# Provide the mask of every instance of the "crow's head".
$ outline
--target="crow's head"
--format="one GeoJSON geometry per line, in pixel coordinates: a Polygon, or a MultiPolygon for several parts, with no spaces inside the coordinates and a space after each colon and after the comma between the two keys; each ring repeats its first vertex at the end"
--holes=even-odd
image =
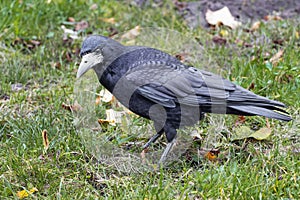
{"type": "Polygon", "coordinates": [[[83,43],[82,46],[81,50],[80,55],[82,58],[82,60],[78,69],[77,76],[78,79],[80,77],[85,73],[90,69],[95,68],[96,66],[103,67],[101,66],[108,62],[112,55],[113,57],[116,53],[114,52],[118,52],[117,50],[122,48],[124,46],[117,42],[107,37],[98,35],[93,35],[86,38],[83,43]]]}

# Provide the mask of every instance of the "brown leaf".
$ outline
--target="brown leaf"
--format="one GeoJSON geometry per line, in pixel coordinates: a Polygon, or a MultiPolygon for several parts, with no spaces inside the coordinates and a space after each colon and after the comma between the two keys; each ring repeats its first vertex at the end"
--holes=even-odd
{"type": "Polygon", "coordinates": [[[29,42],[34,45],[37,46],[38,46],[42,43],[40,41],[36,40],[30,40],[29,42]]]}
{"type": "Polygon", "coordinates": [[[217,161],[218,154],[221,152],[217,149],[213,149],[211,150],[204,155],[205,158],[209,160],[214,162],[217,161]]]}
{"type": "Polygon", "coordinates": [[[188,55],[187,53],[179,53],[175,54],[175,57],[179,60],[183,62],[187,59],[185,58],[189,56],[188,55]]]}
{"type": "Polygon", "coordinates": [[[121,39],[127,39],[131,40],[136,38],[140,33],[140,26],[137,26],[127,32],[121,36],[121,39]]]}
{"type": "Polygon", "coordinates": [[[83,30],[89,27],[89,25],[87,21],[81,21],[77,23],[75,27],[75,31],[83,30]]]}
{"type": "Polygon", "coordinates": [[[76,21],[75,18],[71,17],[70,18],[69,16],[67,21],[71,22],[75,22],[76,21]]]}
{"type": "Polygon", "coordinates": [[[251,27],[250,30],[251,31],[253,32],[259,29],[261,24],[261,22],[259,21],[255,22],[254,22],[251,27]]]}
{"type": "Polygon", "coordinates": [[[219,36],[214,36],[212,39],[213,42],[219,45],[225,45],[227,42],[227,40],[219,36]]]}
{"type": "Polygon", "coordinates": [[[108,29],[109,35],[109,37],[111,37],[119,33],[119,32],[116,28],[112,27],[109,27],[108,29]]]}
{"type": "Polygon", "coordinates": [[[43,130],[42,132],[42,136],[43,140],[44,150],[47,150],[49,146],[49,140],[48,139],[47,130],[43,130]]]}
{"type": "Polygon", "coordinates": [[[273,20],[282,20],[282,18],[278,15],[268,15],[264,17],[264,20],[268,21],[273,20]]]}
{"type": "Polygon", "coordinates": [[[269,61],[270,62],[274,65],[278,63],[281,59],[284,53],[284,50],[280,50],[275,54],[273,55],[269,61]]]}
{"type": "Polygon", "coordinates": [[[237,126],[241,124],[244,124],[246,120],[245,116],[238,116],[238,118],[235,123],[235,126],[237,126]]]}
{"type": "Polygon", "coordinates": [[[77,103],[79,102],[75,102],[74,105],[68,105],[64,103],[62,103],[62,108],[69,111],[72,111],[76,112],[82,109],[82,107],[77,103]]]}

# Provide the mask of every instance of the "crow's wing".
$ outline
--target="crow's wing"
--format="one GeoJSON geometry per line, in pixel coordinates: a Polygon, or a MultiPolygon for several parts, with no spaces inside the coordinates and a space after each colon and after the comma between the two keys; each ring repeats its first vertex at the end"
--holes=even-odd
{"type": "Polygon", "coordinates": [[[146,98],[149,99],[166,107],[175,107],[175,103],[179,103],[194,106],[198,106],[202,104],[211,104],[213,98],[215,104],[223,104],[229,97],[229,92],[233,92],[237,86],[229,81],[211,73],[199,70],[195,68],[172,62],[156,61],[146,61],[144,62],[140,62],[139,65],[126,72],[126,79],[136,86],[139,93],[146,98]]]}

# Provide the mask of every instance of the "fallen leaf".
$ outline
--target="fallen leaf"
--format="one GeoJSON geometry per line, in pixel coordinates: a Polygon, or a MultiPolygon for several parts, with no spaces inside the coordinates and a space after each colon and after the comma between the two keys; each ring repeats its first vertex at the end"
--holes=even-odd
{"type": "Polygon", "coordinates": [[[239,140],[249,138],[253,138],[257,140],[262,140],[266,139],[270,136],[272,131],[271,129],[267,127],[261,128],[258,130],[254,132],[248,127],[246,126],[241,126],[237,128],[236,128],[234,132],[233,138],[230,140],[239,140]]]}
{"type": "Polygon", "coordinates": [[[270,128],[264,127],[265,128],[261,128],[255,132],[250,135],[249,137],[252,137],[256,139],[257,140],[262,140],[266,139],[271,135],[272,131],[270,128]]]}
{"type": "Polygon", "coordinates": [[[70,29],[68,29],[63,25],[60,27],[62,28],[64,32],[64,37],[63,35],[64,40],[67,40],[68,36],[69,37],[73,39],[77,39],[79,38],[78,36],[78,32],[70,29]]]}
{"type": "Polygon", "coordinates": [[[263,18],[267,21],[274,20],[282,20],[282,18],[278,15],[268,15],[263,18]]]}
{"type": "Polygon", "coordinates": [[[83,30],[89,27],[89,25],[87,21],[81,21],[77,23],[75,27],[75,31],[83,30]]]}
{"type": "Polygon", "coordinates": [[[284,50],[279,50],[277,53],[270,58],[269,62],[273,64],[274,65],[275,65],[281,60],[284,53],[284,50]]]}
{"type": "Polygon", "coordinates": [[[99,94],[101,98],[101,101],[108,103],[112,103],[112,102],[114,99],[113,95],[106,89],[102,90],[101,90],[99,94]]]}
{"type": "Polygon", "coordinates": [[[98,119],[98,123],[101,124],[107,124],[107,123],[113,126],[116,126],[117,123],[121,123],[122,121],[122,116],[126,113],[123,111],[116,111],[112,109],[108,109],[107,111],[106,109],[106,119],[98,119]]]}
{"type": "Polygon", "coordinates": [[[47,132],[47,130],[43,130],[42,132],[42,136],[43,140],[44,150],[47,150],[49,147],[49,142],[47,132]]]}
{"type": "Polygon", "coordinates": [[[29,194],[33,194],[33,193],[38,191],[38,189],[34,187],[35,188],[30,189],[27,193],[27,190],[18,191],[17,194],[16,194],[19,199],[21,199],[25,198],[29,196],[29,194]]]}
{"type": "Polygon", "coordinates": [[[205,158],[211,161],[216,161],[219,153],[221,152],[217,149],[213,149],[211,150],[204,155],[205,158]]]}
{"type": "Polygon", "coordinates": [[[121,36],[121,39],[127,39],[131,40],[137,37],[140,33],[140,26],[137,26],[127,32],[121,36]]]}
{"type": "Polygon", "coordinates": [[[223,29],[219,32],[220,36],[225,37],[229,35],[228,31],[223,29]]]}
{"type": "Polygon", "coordinates": [[[241,127],[237,127],[234,131],[234,132],[233,136],[231,140],[233,141],[234,140],[239,140],[247,138],[250,138],[248,137],[252,134],[252,130],[247,126],[239,126],[241,127]]]}
{"type": "Polygon", "coordinates": [[[101,19],[102,21],[107,23],[114,24],[116,23],[115,18],[111,17],[112,18],[103,18],[101,19]]]}
{"type": "Polygon", "coordinates": [[[69,105],[64,103],[62,103],[62,108],[69,111],[73,111],[76,112],[82,109],[82,108],[78,102],[76,100],[75,103],[73,105],[69,105]]]}
{"type": "Polygon", "coordinates": [[[238,116],[238,118],[235,123],[235,126],[237,126],[241,124],[244,124],[246,120],[245,116],[238,116]]]}
{"type": "Polygon", "coordinates": [[[261,22],[259,21],[255,22],[254,22],[251,27],[250,30],[251,31],[253,32],[259,29],[261,24],[261,22]]]}
{"type": "Polygon", "coordinates": [[[213,42],[219,45],[225,45],[227,42],[227,40],[219,36],[214,36],[212,39],[213,42]]]}
{"type": "Polygon", "coordinates": [[[231,28],[234,29],[241,25],[241,22],[236,21],[230,12],[230,10],[226,6],[219,10],[213,11],[212,12],[209,8],[205,14],[206,19],[209,24],[212,25],[217,25],[222,24],[231,28]]]}
{"type": "Polygon", "coordinates": [[[69,17],[68,20],[68,22],[75,22],[76,21],[75,18],[71,17],[69,17]]]}

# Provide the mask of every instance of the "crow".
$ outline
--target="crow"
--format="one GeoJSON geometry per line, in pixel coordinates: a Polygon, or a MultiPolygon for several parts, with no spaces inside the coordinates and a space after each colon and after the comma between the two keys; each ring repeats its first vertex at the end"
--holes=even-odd
{"type": "Polygon", "coordinates": [[[77,79],[90,69],[94,69],[101,84],[107,89],[127,108],[138,115],[154,121],[154,127],[157,132],[143,147],[144,149],[148,148],[150,144],[155,142],[164,132],[168,143],[160,159],[159,164],[164,161],[176,140],[177,130],[185,126],[189,126],[193,125],[203,118],[205,113],[229,114],[249,116],[257,115],[289,122],[291,118],[286,111],[282,109],[285,104],[255,94],[215,74],[195,68],[184,64],[174,57],[162,51],[153,48],[142,46],[125,46],[114,40],[108,37],[97,35],[90,35],[83,42],[80,54],[82,59],[77,72],[77,79]]]}

